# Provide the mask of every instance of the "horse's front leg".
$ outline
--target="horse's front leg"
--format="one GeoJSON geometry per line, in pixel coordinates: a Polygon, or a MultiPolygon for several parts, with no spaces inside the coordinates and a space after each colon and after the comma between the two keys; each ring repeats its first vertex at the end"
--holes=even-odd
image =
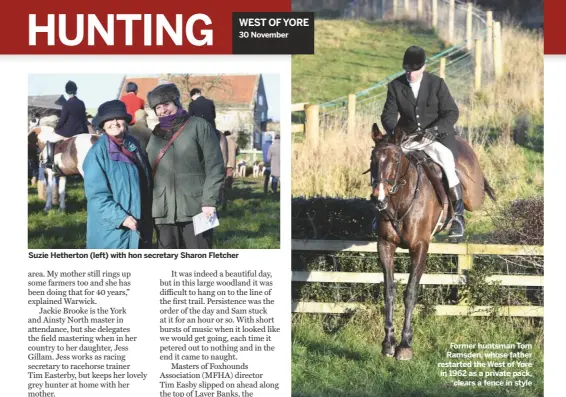
{"type": "Polygon", "coordinates": [[[66,208],[65,200],[66,188],[66,177],[62,175],[59,179],[59,184],[58,188],[59,192],[59,211],[64,212],[65,212],[66,208]]]}
{"type": "Polygon", "coordinates": [[[46,204],[44,210],[44,211],[48,211],[51,210],[52,206],[53,196],[54,178],[54,174],[52,170],[52,169],[47,168],[45,169],[46,177],[46,204]]]}
{"type": "Polygon", "coordinates": [[[384,277],[384,295],[385,317],[385,337],[382,343],[382,354],[388,356],[393,356],[395,352],[396,339],[394,333],[393,314],[395,295],[394,272],[394,254],[397,247],[392,243],[380,238],[378,241],[378,248],[379,256],[383,271],[384,277]]]}
{"type": "Polygon", "coordinates": [[[410,360],[413,355],[411,344],[412,340],[412,329],[411,320],[414,307],[417,299],[419,283],[425,267],[429,243],[424,241],[419,241],[410,251],[412,265],[411,272],[404,296],[405,314],[404,324],[402,332],[402,339],[400,344],[397,348],[395,355],[398,360],[410,360]]]}

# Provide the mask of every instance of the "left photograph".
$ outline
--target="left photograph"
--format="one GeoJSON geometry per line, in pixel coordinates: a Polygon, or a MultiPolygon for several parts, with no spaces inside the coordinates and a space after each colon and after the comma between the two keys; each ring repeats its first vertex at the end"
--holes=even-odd
{"type": "Polygon", "coordinates": [[[139,75],[123,74],[29,74],[28,83],[28,249],[277,249],[280,245],[280,79],[278,74],[175,74],[139,75]]]}

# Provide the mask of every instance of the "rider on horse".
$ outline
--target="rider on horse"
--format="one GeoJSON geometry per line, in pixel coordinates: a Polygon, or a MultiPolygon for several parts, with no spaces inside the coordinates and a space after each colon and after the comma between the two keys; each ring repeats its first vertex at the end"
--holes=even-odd
{"type": "Polygon", "coordinates": [[[55,143],[63,139],[69,138],[79,134],[88,132],[86,110],[84,102],[76,97],[78,87],[73,81],[68,81],[65,86],[65,92],[69,95],[69,99],[63,104],[60,118],[55,128],[53,136],[47,141],[47,160],[44,166],[48,168],[52,167],[54,159],[55,143]]]}
{"type": "MultiPolygon", "coordinates": [[[[382,125],[388,134],[392,134],[398,124],[408,134],[422,132],[433,127],[437,127],[437,139],[421,150],[443,169],[448,182],[450,195],[454,209],[454,217],[449,235],[454,238],[463,237],[464,233],[464,207],[462,186],[456,173],[455,160],[457,153],[454,125],[459,118],[459,110],[443,79],[425,71],[426,55],[424,49],[413,45],[406,50],[403,60],[403,67],[406,73],[391,82],[388,86],[388,93],[381,117],[382,125]]],[[[412,145],[416,149],[420,142],[412,142],[403,147],[403,151],[410,151],[412,145]]]]}

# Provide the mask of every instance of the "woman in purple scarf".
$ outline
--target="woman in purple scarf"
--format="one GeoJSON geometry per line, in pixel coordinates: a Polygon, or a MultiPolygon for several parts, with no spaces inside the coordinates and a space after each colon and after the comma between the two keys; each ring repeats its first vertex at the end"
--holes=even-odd
{"type": "Polygon", "coordinates": [[[104,134],[90,149],[83,164],[85,193],[87,198],[87,249],[125,249],[152,248],[151,188],[150,167],[145,154],[140,150],[139,142],[128,134],[128,124],[132,117],[127,113],[125,105],[119,99],[103,103],[98,109],[98,113],[93,122],[98,127],[104,130],[104,134]]]}
{"type": "Polygon", "coordinates": [[[224,165],[219,142],[214,129],[205,119],[195,116],[190,117],[181,105],[179,89],[173,84],[163,84],[148,93],[147,102],[159,118],[159,124],[154,128],[147,147],[147,153],[154,177],[152,214],[157,233],[158,248],[173,249],[212,249],[212,229],[198,235],[194,233],[192,217],[202,212],[209,217],[215,215],[220,196],[220,192],[224,179],[224,165]]]}

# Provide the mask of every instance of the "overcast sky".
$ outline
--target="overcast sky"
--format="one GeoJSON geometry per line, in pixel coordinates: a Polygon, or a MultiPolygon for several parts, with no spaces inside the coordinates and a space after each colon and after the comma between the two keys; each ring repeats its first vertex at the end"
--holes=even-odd
{"type": "MultiPolygon", "coordinates": [[[[64,87],[68,80],[74,81],[78,87],[78,92],[77,96],[84,101],[87,109],[96,109],[102,103],[108,100],[116,98],[123,78],[126,74],[30,74],[28,77],[28,95],[56,95],[65,94],[64,87]]],[[[268,118],[278,121],[280,120],[279,107],[280,109],[280,83],[278,74],[263,74],[264,84],[269,108],[268,111],[268,118]]],[[[143,75],[127,74],[129,76],[135,77],[143,75]]],[[[152,76],[145,74],[146,77],[152,76]]]]}

